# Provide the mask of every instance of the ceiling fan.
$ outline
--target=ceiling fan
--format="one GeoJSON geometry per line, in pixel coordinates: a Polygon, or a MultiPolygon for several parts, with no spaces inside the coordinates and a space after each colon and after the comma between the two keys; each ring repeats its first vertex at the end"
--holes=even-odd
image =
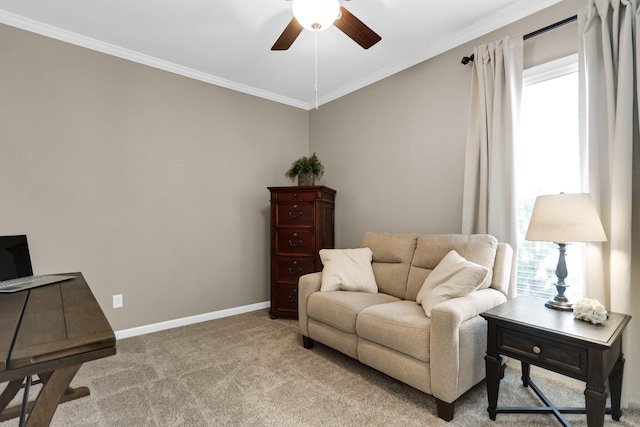
{"type": "Polygon", "coordinates": [[[292,6],[293,18],[270,50],[286,50],[291,46],[303,29],[308,29],[312,31],[321,31],[334,25],[362,47],[367,49],[379,42],[382,38],[346,9],[339,4],[338,0],[293,0],[292,6]]]}

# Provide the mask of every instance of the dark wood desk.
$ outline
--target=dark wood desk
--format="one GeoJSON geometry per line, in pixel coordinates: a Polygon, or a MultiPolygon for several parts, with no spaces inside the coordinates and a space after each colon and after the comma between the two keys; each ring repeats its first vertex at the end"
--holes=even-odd
{"type": "Polygon", "coordinates": [[[34,403],[25,401],[21,425],[27,412],[26,426],[48,426],[59,403],[89,395],[88,387],[74,388],[69,387],[71,381],[84,362],[116,354],[116,339],[113,331],[81,273],[70,273],[77,277],[67,281],[0,296],[0,383],[8,382],[0,397],[0,421],[21,416],[21,406],[7,407],[24,384],[30,384],[32,376],[38,376],[43,385],[34,403]]]}
{"type": "Polygon", "coordinates": [[[553,310],[544,306],[546,300],[522,296],[481,314],[488,322],[488,335],[486,360],[488,403],[488,411],[491,419],[495,421],[497,413],[553,413],[564,426],[570,425],[561,413],[586,413],[588,427],[603,426],[605,413],[610,413],[615,421],[621,417],[620,402],[624,362],[622,350],[622,333],[632,317],[623,314],[609,313],[609,317],[601,326],[573,318],[573,312],[553,310]],[[585,396],[586,408],[556,408],[529,378],[531,364],[586,382],[585,396]],[[501,354],[521,360],[523,385],[531,388],[547,406],[534,408],[497,408],[500,379],[502,375],[501,354]],[[605,383],[608,378],[611,395],[611,409],[605,409],[607,395],[605,383]]]}

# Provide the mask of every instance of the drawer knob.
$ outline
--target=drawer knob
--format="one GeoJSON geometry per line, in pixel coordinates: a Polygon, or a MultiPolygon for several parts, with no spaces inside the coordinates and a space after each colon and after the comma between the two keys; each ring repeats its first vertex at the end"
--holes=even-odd
{"type": "Polygon", "coordinates": [[[289,273],[292,275],[299,275],[304,270],[301,267],[296,271],[289,267],[289,273]]]}
{"type": "Polygon", "coordinates": [[[540,354],[541,353],[541,349],[537,346],[534,346],[533,348],[533,352],[536,354],[540,354]]]}

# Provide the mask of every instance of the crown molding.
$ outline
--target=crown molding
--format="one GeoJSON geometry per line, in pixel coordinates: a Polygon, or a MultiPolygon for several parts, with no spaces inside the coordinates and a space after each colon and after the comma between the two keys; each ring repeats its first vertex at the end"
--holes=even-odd
{"type": "MultiPolygon", "coordinates": [[[[350,84],[322,96],[318,101],[319,105],[325,104],[395,74],[443,53],[524,18],[560,2],[562,0],[545,0],[533,2],[529,1],[520,3],[506,9],[499,15],[495,15],[488,19],[478,22],[451,36],[445,37],[445,41],[439,44],[430,46],[409,60],[382,69],[350,84]]],[[[310,108],[313,103],[309,102],[310,108]]]]}
{"type": "MultiPolygon", "coordinates": [[[[315,100],[304,101],[283,96],[206,73],[111,44],[87,37],[46,24],[4,11],[0,10],[0,22],[21,29],[75,45],[162,70],[207,83],[279,103],[306,110],[315,109],[315,100]]],[[[476,23],[449,37],[442,43],[430,46],[409,60],[387,67],[322,96],[318,100],[318,105],[322,105],[358,90],[418,64],[438,55],[546,8],[560,2],[562,0],[541,0],[536,2],[524,1],[504,9],[500,14],[476,23]]]]}
{"type": "Polygon", "coordinates": [[[302,109],[309,109],[308,103],[245,85],[173,63],[91,38],[17,15],[0,10],[0,22],[7,25],[71,44],[89,49],[151,67],[214,85],[272,101],[302,109]]]}

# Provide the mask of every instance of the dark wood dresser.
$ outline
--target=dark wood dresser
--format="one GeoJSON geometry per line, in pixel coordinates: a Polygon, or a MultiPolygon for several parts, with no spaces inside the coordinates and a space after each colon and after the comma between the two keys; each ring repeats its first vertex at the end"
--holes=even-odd
{"type": "Polygon", "coordinates": [[[319,254],[320,249],[334,247],[334,208],[335,190],[322,186],[290,186],[288,187],[269,187],[271,194],[271,305],[270,314],[272,319],[278,316],[297,317],[298,313],[297,294],[298,280],[301,275],[323,270],[319,254]]]}

